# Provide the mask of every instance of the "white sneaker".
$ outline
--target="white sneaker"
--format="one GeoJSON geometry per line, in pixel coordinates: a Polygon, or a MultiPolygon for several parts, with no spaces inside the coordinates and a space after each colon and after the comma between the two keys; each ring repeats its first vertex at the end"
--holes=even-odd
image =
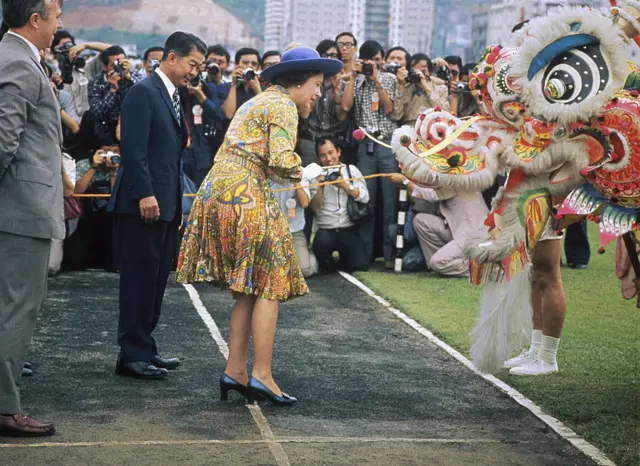
{"type": "Polygon", "coordinates": [[[508,360],[504,363],[503,367],[508,369],[520,366],[531,363],[535,360],[535,356],[531,355],[529,350],[523,350],[520,355],[517,356],[508,360]]]}
{"type": "Polygon", "coordinates": [[[557,363],[548,363],[537,358],[531,362],[527,364],[516,367],[511,368],[509,373],[515,375],[544,375],[553,373],[559,371],[557,363]]]}

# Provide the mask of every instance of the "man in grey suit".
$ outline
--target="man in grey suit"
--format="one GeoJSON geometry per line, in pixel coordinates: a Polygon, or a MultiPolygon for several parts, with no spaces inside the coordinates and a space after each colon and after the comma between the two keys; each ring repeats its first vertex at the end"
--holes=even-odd
{"type": "Polygon", "coordinates": [[[59,107],[51,86],[40,64],[39,51],[50,46],[55,32],[61,25],[61,0],[2,0],[4,28],[9,29],[0,42],[0,291],[0,435],[19,436],[41,436],[54,434],[54,424],[34,420],[23,413],[16,381],[20,376],[39,310],[45,298],[48,260],[52,237],[59,240],[64,238],[61,152],[62,134],[59,107]]]}

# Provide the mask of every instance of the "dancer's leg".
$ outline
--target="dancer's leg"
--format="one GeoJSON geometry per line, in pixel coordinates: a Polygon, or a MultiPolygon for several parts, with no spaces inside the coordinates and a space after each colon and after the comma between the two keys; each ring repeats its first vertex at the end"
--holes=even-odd
{"type": "Polygon", "coordinates": [[[272,354],[278,314],[278,302],[264,299],[258,298],[255,304],[251,323],[254,349],[254,364],[252,372],[252,376],[256,378],[277,395],[281,395],[281,391],[273,379],[272,372],[272,354]]]}
{"type": "Polygon", "coordinates": [[[236,301],[231,314],[230,320],[229,343],[229,356],[225,370],[226,374],[241,383],[246,385],[248,383],[247,362],[249,339],[251,334],[251,322],[253,309],[256,299],[255,297],[244,294],[236,294],[236,301]]]}

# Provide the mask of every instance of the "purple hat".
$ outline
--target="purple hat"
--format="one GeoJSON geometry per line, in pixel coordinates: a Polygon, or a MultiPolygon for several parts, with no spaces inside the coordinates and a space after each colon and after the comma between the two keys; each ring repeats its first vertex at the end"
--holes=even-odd
{"type": "Polygon", "coordinates": [[[283,74],[296,71],[315,71],[324,73],[325,76],[332,76],[338,73],[343,67],[342,61],[334,59],[322,58],[315,49],[304,46],[298,46],[286,51],[282,54],[280,63],[269,67],[261,73],[261,78],[265,81],[271,81],[275,78],[283,74]]]}

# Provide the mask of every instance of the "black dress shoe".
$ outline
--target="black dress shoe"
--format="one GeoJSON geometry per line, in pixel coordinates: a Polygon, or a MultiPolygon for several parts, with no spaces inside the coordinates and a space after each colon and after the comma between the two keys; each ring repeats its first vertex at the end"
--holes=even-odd
{"type": "Polygon", "coordinates": [[[166,379],[168,374],[167,370],[162,368],[158,368],[149,361],[136,361],[127,363],[123,363],[120,359],[116,365],[115,373],[118,375],[142,379],[153,380],[159,380],[166,379]]]}
{"type": "Polygon", "coordinates": [[[152,358],[151,363],[157,367],[169,370],[175,370],[182,364],[178,358],[167,358],[157,355],[152,358]]]}
{"type": "Polygon", "coordinates": [[[22,370],[22,377],[28,377],[33,375],[33,370],[25,366],[24,366],[22,370]]]}

